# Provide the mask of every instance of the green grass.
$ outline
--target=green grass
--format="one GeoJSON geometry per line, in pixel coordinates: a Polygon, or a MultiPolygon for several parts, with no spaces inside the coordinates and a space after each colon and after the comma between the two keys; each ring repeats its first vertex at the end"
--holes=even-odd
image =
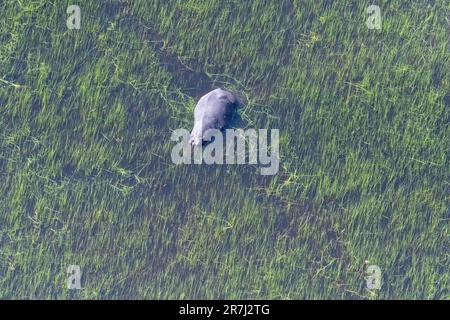
{"type": "Polygon", "coordinates": [[[82,14],[81,31],[66,29],[66,8],[72,1],[27,1],[3,0],[0,6],[0,298],[141,299],[195,298],[340,299],[450,299],[449,156],[450,86],[449,1],[387,1],[224,1],[218,0],[78,1],[82,14]],[[280,128],[281,167],[278,175],[261,177],[256,166],[175,166],[170,159],[172,129],[191,128],[195,102],[201,94],[218,85],[239,92],[249,101],[242,112],[249,128],[280,128]],[[384,282],[381,290],[367,291],[364,277],[367,263],[380,266],[384,282]],[[383,30],[368,30],[366,9],[371,3],[381,6],[383,30]],[[67,290],[67,266],[81,265],[83,290],[67,290]]]}

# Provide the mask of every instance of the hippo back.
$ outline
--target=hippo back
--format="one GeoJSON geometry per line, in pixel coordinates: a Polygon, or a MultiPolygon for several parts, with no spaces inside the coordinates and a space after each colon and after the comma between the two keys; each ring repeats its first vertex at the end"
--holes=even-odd
{"type": "Polygon", "coordinates": [[[197,142],[202,139],[206,130],[211,129],[222,129],[229,125],[232,119],[233,115],[239,104],[239,102],[235,95],[222,89],[215,89],[202,97],[197,104],[194,113],[195,123],[191,135],[191,141],[197,142]]]}

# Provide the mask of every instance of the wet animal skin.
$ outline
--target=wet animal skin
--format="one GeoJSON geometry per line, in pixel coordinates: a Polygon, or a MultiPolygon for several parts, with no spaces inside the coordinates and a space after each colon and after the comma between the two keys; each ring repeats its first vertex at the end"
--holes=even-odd
{"type": "Polygon", "coordinates": [[[219,88],[212,91],[201,97],[196,106],[194,113],[194,125],[190,137],[189,143],[194,146],[203,144],[203,141],[208,140],[208,139],[205,135],[209,129],[217,129],[221,130],[227,128],[230,124],[237,109],[240,103],[236,95],[228,91],[219,88]]]}

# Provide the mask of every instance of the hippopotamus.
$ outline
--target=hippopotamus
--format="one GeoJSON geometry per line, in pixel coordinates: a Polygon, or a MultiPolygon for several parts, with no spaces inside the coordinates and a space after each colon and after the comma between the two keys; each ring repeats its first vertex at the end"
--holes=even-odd
{"type": "Polygon", "coordinates": [[[205,140],[208,141],[208,137],[204,134],[210,129],[215,129],[222,130],[226,128],[230,125],[236,111],[240,104],[239,98],[234,94],[228,91],[218,88],[208,93],[200,98],[194,110],[194,125],[190,136],[189,143],[194,146],[201,145],[205,140]]]}

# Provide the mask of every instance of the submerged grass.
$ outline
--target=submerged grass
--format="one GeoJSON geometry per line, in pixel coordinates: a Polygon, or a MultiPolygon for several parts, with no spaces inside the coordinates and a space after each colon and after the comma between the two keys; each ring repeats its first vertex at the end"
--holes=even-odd
{"type": "Polygon", "coordinates": [[[220,1],[216,0],[130,1],[81,1],[82,30],[66,30],[66,1],[4,1],[0,6],[0,298],[159,298],[193,298],[344,299],[399,298],[450,299],[449,247],[449,121],[450,107],[449,2],[441,0],[431,2],[377,1],[382,10],[383,30],[370,30],[365,26],[367,3],[359,1],[220,1]],[[241,93],[248,102],[242,113],[249,127],[281,129],[281,170],[275,177],[261,177],[253,166],[175,166],[170,162],[171,130],[191,127],[196,98],[218,85],[241,93]],[[383,289],[367,291],[364,272],[369,263],[382,269],[383,289]],[[67,266],[81,265],[83,290],[67,290],[67,266]]]}

